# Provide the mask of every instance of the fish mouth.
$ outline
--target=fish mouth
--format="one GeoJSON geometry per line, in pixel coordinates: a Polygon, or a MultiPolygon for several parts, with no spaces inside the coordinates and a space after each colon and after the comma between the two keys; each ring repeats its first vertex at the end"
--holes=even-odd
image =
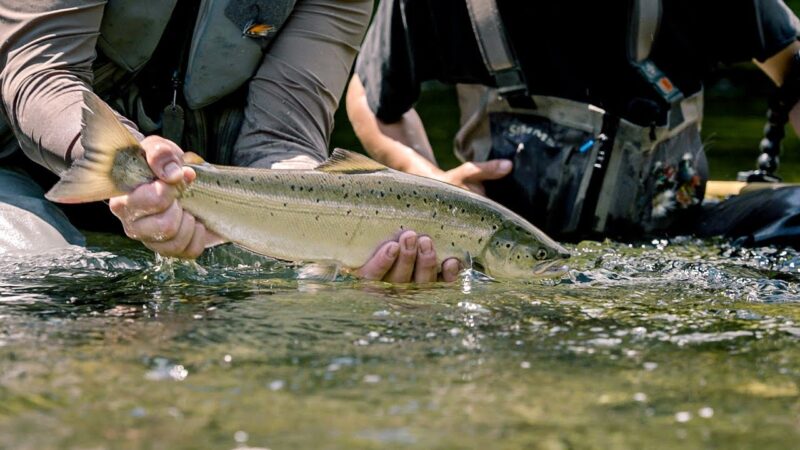
{"type": "Polygon", "coordinates": [[[557,259],[555,260],[542,262],[536,265],[533,270],[533,276],[536,278],[543,278],[558,277],[568,273],[569,267],[565,264],[563,259],[557,259]]]}

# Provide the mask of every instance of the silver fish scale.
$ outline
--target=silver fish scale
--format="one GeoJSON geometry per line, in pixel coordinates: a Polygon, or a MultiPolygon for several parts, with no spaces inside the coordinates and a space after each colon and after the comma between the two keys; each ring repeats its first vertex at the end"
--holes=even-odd
{"type": "Polygon", "coordinates": [[[502,223],[502,213],[494,204],[464,190],[427,179],[389,170],[360,174],[344,174],[315,171],[235,169],[204,165],[194,167],[198,176],[179,201],[183,207],[198,218],[208,227],[229,240],[258,253],[292,261],[336,261],[347,267],[359,267],[370,257],[379,244],[395,237],[404,230],[409,229],[432,237],[440,261],[450,257],[464,258],[466,253],[479,258],[493,233],[502,223]]]}

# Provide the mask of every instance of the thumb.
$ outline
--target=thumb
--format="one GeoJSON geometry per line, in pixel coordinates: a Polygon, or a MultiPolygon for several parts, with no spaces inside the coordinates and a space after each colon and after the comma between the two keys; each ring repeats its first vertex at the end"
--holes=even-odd
{"type": "Polygon", "coordinates": [[[496,159],[483,162],[466,163],[453,170],[460,171],[459,176],[465,183],[470,182],[478,182],[486,180],[492,180],[501,178],[510,173],[513,167],[513,163],[509,160],[503,159],[496,159]]]}
{"type": "Polygon", "coordinates": [[[182,182],[186,176],[182,169],[183,163],[182,158],[183,152],[177,145],[170,141],[156,136],[149,136],[141,142],[143,148],[149,165],[158,178],[169,184],[178,184],[182,182]]]}

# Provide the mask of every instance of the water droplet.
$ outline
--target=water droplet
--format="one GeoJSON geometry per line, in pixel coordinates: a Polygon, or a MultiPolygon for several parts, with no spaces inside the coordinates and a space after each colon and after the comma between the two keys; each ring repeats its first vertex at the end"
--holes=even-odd
{"type": "Polygon", "coordinates": [[[234,432],[234,439],[237,443],[242,444],[248,441],[249,436],[247,432],[241,430],[234,432]]]}
{"type": "Polygon", "coordinates": [[[714,413],[714,412],[713,408],[709,407],[703,407],[698,411],[698,415],[703,418],[709,418],[713,417],[714,413]]]}
{"type": "Polygon", "coordinates": [[[520,367],[523,369],[528,369],[531,367],[531,363],[527,361],[523,361],[520,363],[520,367]]]}
{"type": "Polygon", "coordinates": [[[633,397],[634,401],[642,403],[647,401],[648,398],[647,395],[641,392],[636,392],[633,397]]]}
{"type": "Polygon", "coordinates": [[[381,376],[379,375],[373,374],[369,374],[364,376],[363,381],[366,383],[373,384],[377,383],[381,381],[381,376]]]}
{"type": "Polygon", "coordinates": [[[643,364],[643,368],[647,371],[651,371],[655,370],[658,366],[658,363],[652,362],[646,362],[643,364]]]}
{"type": "Polygon", "coordinates": [[[686,411],[680,411],[675,414],[675,420],[680,423],[685,423],[689,421],[692,417],[690,412],[686,411]]]}

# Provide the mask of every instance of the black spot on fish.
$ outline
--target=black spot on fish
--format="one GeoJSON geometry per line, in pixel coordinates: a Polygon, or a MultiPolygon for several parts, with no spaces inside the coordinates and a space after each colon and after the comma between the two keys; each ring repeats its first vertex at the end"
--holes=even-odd
{"type": "Polygon", "coordinates": [[[432,214],[432,218],[436,218],[437,216],[437,211],[434,211],[432,214]]]}
{"type": "Polygon", "coordinates": [[[492,229],[494,230],[497,230],[498,226],[497,228],[497,225],[492,225],[492,229]]]}
{"type": "Polygon", "coordinates": [[[316,221],[319,221],[319,215],[316,215],[315,218],[316,221]]]}
{"type": "Polygon", "coordinates": [[[406,205],[407,208],[410,208],[411,206],[410,202],[409,204],[408,202],[406,205]]]}
{"type": "Polygon", "coordinates": [[[445,226],[446,225],[441,224],[443,225],[440,225],[440,229],[443,230],[444,230],[445,226]]]}
{"type": "Polygon", "coordinates": [[[350,215],[352,211],[351,210],[347,210],[347,213],[345,214],[350,215]]]}
{"type": "Polygon", "coordinates": [[[240,180],[236,179],[235,182],[235,184],[238,184],[236,185],[240,184],[240,180]]]}
{"type": "Polygon", "coordinates": [[[404,230],[405,229],[404,225],[400,225],[400,230],[404,230]]]}
{"type": "Polygon", "coordinates": [[[455,247],[455,243],[453,242],[451,242],[451,246],[454,247],[455,247]]]}
{"type": "Polygon", "coordinates": [[[375,210],[375,214],[376,216],[379,215],[379,210],[375,210]]]}
{"type": "Polygon", "coordinates": [[[318,199],[320,198],[316,199],[316,203],[320,203],[320,199],[318,199]]]}
{"type": "Polygon", "coordinates": [[[346,192],[343,197],[345,199],[347,199],[349,196],[348,192],[347,194],[346,192]]]}
{"type": "Polygon", "coordinates": [[[304,188],[301,186],[297,189],[302,192],[304,188]]]}
{"type": "Polygon", "coordinates": [[[483,238],[482,237],[478,239],[478,244],[482,243],[483,238]]]}
{"type": "Polygon", "coordinates": [[[284,202],[283,205],[285,207],[287,207],[287,203],[284,202]]]}
{"type": "Polygon", "coordinates": [[[380,181],[377,181],[378,186],[379,185],[382,185],[382,181],[378,180],[380,181]]]}
{"type": "Polygon", "coordinates": [[[480,219],[481,222],[484,222],[485,221],[485,217],[481,216],[480,219]]]}
{"type": "Polygon", "coordinates": [[[415,196],[419,195],[418,194],[416,190],[412,190],[412,194],[415,196]]]}
{"type": "Polygon", "coordinates": [[[462,214],[465,213],[465,209],[463,208],[461,208],[461,212],[462,214]]]}
{"type": "Polygon", "coordinates": [[[511,248],[511,245],[512,244],[508,243],[504,246],[507,248],[511,248]]]}
{"type": "Polygon", "coordinates": [[[295,191],[296,187],[293,185],[291,185],[290,188],[292,191],[295,191]]]}
{"type": "Polygon", "coordinates": [[[360,198],[360,193],[356,192],[355,195],[357,198],[360,198]]]}
{"type": "Polygon", "coordinates": [[[402,198],[403,197],[399,194],[396,196],[398,200],[401,200],[402,198]]]}
{"type": "Polygon", "coordinates": [[[221,186],[221,184],[219,180],[216,180],[216,182],[217,186],[221,186]]]}
{"type": "Polygon", "coordinates": [[[250,180],[251,182],[255,182],[255,178],[252,176],[251,175],[250,180]]]}
{"type": "Polygon", "coordinates": [[[313,190],[313,187],[308,187],[307,191],[310,192],[314,191],[313,190]]]}

